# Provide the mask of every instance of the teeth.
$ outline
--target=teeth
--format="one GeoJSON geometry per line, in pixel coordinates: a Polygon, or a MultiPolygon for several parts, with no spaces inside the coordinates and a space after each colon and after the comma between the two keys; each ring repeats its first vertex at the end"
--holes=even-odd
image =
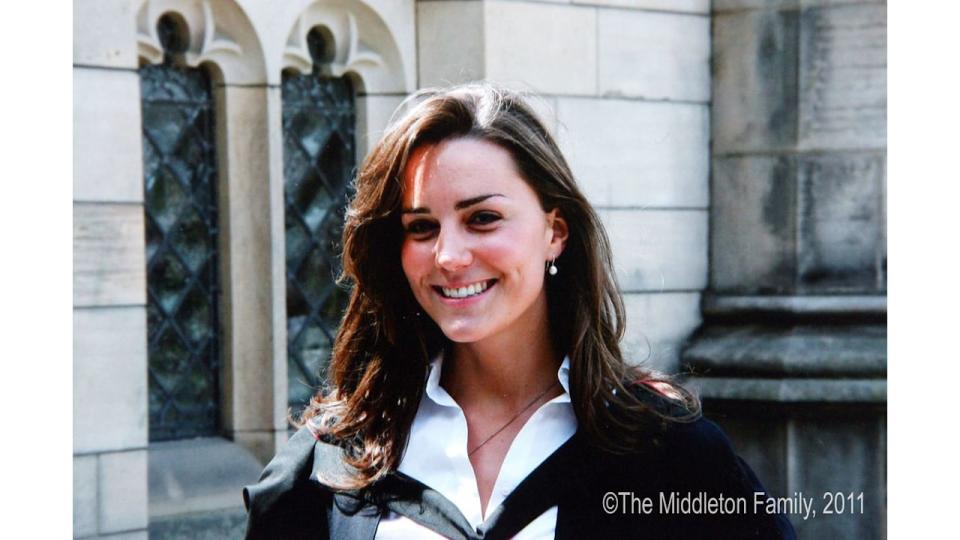
{"type": "Polygon", "coordinates": [[[482,293],[488,288],[487,281],[476,283],[468,286],[457,288],[441,288],[444,296],[451,298],[464,298],[482,293]]]}

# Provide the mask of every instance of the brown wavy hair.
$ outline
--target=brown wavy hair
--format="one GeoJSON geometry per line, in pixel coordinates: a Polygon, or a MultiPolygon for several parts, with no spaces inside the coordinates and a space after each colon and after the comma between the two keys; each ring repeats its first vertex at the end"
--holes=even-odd
{"type": "Polygon", "coordinates": [[[555,263],[563,271],[546,281],[550,334],[557,351],[565,351],[570,359],[570,393],[579,427],[594,445],[615,453],[626,453],[642,444],[651,422],[694,420],[699,414],[698,400],[672,381],[625,362],[618,344],[624,333],[624,308],[614,274],[609,241],[599,217],[583,195],[555,141],[521,95],[485,82],[418,92],[405,103],[410,109],[392,124],[362,164],[355,181],[355,195],[348,208],[343,235],[342,282],[353,285],[349,303],[338,331],[327,374],[328,388],[318,393],[301,415],[300,424],[310,426],[318,437],[334,440],[344,448],[346,464],[355,470],[351,478],[334,482],[342,488],[359,488],[370,484],[398,466],[424,388],[429,362],[450,343],[437,326],[420,308],[409,287],[400,263],[402,176],[408,158],[417,146],[465,136],[490,141],[509,151],[522,176],[537,194],[544,212],[557,208],[570,227],[566,247],[555,263]],[[637,393],[651,387],[680,404],[678,415],[652,409],[637,393]]]}

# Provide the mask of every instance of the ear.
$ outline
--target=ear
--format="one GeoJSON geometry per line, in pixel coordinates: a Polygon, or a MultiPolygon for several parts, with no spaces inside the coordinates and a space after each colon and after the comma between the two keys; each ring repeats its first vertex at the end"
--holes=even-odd
{"type": "Polygon", "coordinates": [[[563,251],[569,234],[568,226],[565,219],[560,212],[559,208],[555,208],[546,214],[547,219],[548,231],[547,230],[549,245],[548,250],[548,254],[551,259],[557,259],[563,251]]]}

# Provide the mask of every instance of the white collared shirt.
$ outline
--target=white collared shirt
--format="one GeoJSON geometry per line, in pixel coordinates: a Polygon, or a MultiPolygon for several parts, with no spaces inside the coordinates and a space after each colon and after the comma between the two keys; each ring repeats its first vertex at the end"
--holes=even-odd
{"type": "MultiPolygon", "coordinates": [[[[476,478],[467,454],[467,424],[464,412],[440,384],[442,355],[431,363],[425,391],[412,425],[407,447],[398,469],[435,490],[452,502],[475,528],[484,521],[476,478]]],[[[512,491],[540,464],[575,433],[578,426],[569,396],[569,359],[565,357],[556,375],[564,392],[538,408],[525,423],[512,442],[504,458],[487,505],[487,515],[491,514],[512,491]]],[[[381,519],[376,534],[376,540],[388,540],[422,538],[441,538],[436,533],[403,516],[390,512],[381,519]]],[[[552,507],[531,522],[514,537],[523,540],[554,538],[558,507],[552,507]]]]}

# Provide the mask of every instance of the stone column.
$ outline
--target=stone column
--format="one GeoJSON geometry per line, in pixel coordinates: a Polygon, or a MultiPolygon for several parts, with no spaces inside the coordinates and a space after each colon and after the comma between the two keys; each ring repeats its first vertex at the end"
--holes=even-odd
{"type": "Polygon", "coordinates": [[[886,105],[886,7],[883,2],[784,1],[763,3],[738,0],[718,0],[713,3],[713,83],[710,242],[710,283],[702,307],[705,323],[683,352],[682,361],[695,375],[692,382],[700,391],[706,413],[720,421],[774,494],[787,497],[799,491],[821,503],[824,492],[863,493],[863,512],[839,515],[791,519],[801,537],[881,537],[885,535],[886,283],[885,213],[886,105]]]}
{"type": "Polygon", "coordinates": [[[131,3],[87,3],[82,8],[74,2],[73,93],[74,100],[73,195],[73,533],[75,537],[101,537],[121,532],[125,538],[147,538],[148,513],[147,474],[147,329],[140,93],[131,3]]]}

